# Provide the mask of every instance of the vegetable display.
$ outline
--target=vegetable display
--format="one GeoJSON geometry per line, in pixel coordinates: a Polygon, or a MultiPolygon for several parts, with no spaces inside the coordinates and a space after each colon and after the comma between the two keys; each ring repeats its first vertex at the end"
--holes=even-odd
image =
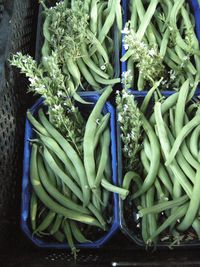
{"type": "Polygon", "coordinates": [[[183,0],[179,1],[168,0],[164,1],[154,0],[150,1],[142,0],[137,0],[133,1],[129,1],[130,19],[126,24],[123,33],[124,33],[123,44],[125,52],[121,60],[126,61],[127,69],[130,73],[132,77],[132,87],[136,90],[147,90],[153,86],[155,82],[163,78],[159,89],[166,90],[173,90],[178,91],[184,82],[189,79],[191,87],[197,80],[199,83],[200,73],[200,58],[199,41],[195,31],[195,20],[190,8],[188,1],[183,0]]]}
{"type": "Polygon", "coordinates": [[[100,90],[103,85],[110,85],[121,82],[119,77],[115,77],[115,60],[113,56],[115,53],[115,47],[119,47],[121,42],[122,18],[120,0],[99,1],[95,0],[84,1],[78,0],[73,1],[59,1],[55,6],[48,8],[44,3],[44,1],[40,1],[44,8],[44,19],[43,30],[44,42],[41,52],[42,56],[41,60],[44,67],[48,70],[49,68],[48,61],[50,57],[56,55],[59,66],[62,72],[65,76],[67,85],[70,91],[75,92],[78,90],[100,90]]]}
{"type": "MultiPolygon", "coordinates": [[[[150,99],[151,91],[141,101],[141,97],[135,97],[124,89],[116,98],[118,113],[118,119],[121,130],[122,148],[124,160],[123,159],[124,178],[122,183],[123,187],[132,192],[129,198],[129,203],[132,203],[132,208],[137,206],[137,220],[143,241],[147,246],[159,243],[167,240],[169,245],[178,245],[181,240],[182,242],[200,238],[200,223],[199,218],[200,196],[200,152],[199,147],[200,127],[200,112],[198,99],[191,96],[190,91],[189,80],[186,80],[181,87],[179,92],[173,94],[165,98],[160,96],[159,92],[154,92],[154,100],[150,99]],[[134,116],[130,117],[129,112],[134,111],[134,116]],[[128,127],[132,127],[131,133],[128,127]]],[[[131,205],[125,202],[124,207],[126,210],[126,205],[131,205]]]]}
{"type": "MultiPolygon", "coordinates": [[[[200,55],[199,42],[195,30],[195,20],[188,1],[162,0],[129,0],[129,20],[122,31],[122,8],[120,0],[85,0],[59,1],[53,6],[49,7],[44,1],[40,0],[43,16],[41,57],[39,63],[28,55],[24,55],[20,52],[12,56],[10,63],[19,69],[29,79],[29,91],[43,98],[43,104],[33,114],[28,110],[27,116],[34,133],[30,140],[31,147],[30,164],[30,180],[29,226],[34,236],[46,241],[56,240],[69,245],[75,258],[77,254],[77,244],[94,242],[106,231],[110,229],[114,208],[111,192],[119,194],[122,205],[121,215],[136,225],[138,236],[147,247],[151,245],[155,247],[163,242],[171,246],[200,238],[200,222],[199,218],[200,206],[200,111],[199,99],[195,96],[200,77],[200,55]],[[111,136],[111,128],[110,113],[104,111],[108,98],[113,98],[112,93],[116,93],[116,106],[119,135],[118,153],[122,152],[122,162],[115,163],[122,167],[123,177],[119,187],[113,179],[111,136]],[[115,62],[120,59],[116,52],[121,45],[125,51],[121,59],[127,66],[127,70],[119,78],[115,62]],[[99,99],[93,103],[85,100],[83,91],[90,91],[99,99]],[[129,89],[148,92],[133,92],[129,89]],[[170,94],[163,91],[171,90],[170,94]]],[[[136,235],[132,228],[132,235],[136,235]]]]}
{"type": "Polygon", "coordinates": [[[30,205],[30,217],[33,235],[46,236],[44,235],[52,236],[57,240],[63,243],[66,238],[68,244],[71,248],[74,255],[76,258],[76,250],[74,242],[83,243],[89,242],[87,235],[92,239],[95,232],[100,234],[99,229],[105,230],[109,228],[107,222],[113,214],[113,208],[112,199],[109,192],[114,192],[118,193],[125,198],[128,194],[128,190],[120,188],[112,184],[112,176],[110,146],[110,129],[109,125],[110,113],[102,114],[102,110],[107,99],[112,91],[111,87],[108,87],[100,97],[90,114],[88,119],[83,117],[86,129],[82,129],[84,134],[81,143],[83,154],[79,155],[77,149],[61,135],[49,121],[43,109],[38,110],[38,117],[37,121],[29,111],[27,115],[34,128],[36,135],[32,141],[30,165],[30,178],[33,190],[30,205]],[[90,227],[96,227],[96,230],[90,227]]]}

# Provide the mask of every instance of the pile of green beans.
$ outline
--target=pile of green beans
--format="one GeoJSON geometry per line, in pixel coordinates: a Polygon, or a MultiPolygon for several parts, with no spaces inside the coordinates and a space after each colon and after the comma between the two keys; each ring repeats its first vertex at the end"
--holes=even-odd
{"type": "Polygon", "coordinates": [[[120,0],[111,0],[107,1],[101,0],[89,0],[85,1],[75,0],[69,1],[60,1],[52,8],[45,7],[44,13],[45,17],[43,28],[44,43],[42,49],[42,61],[44,66],[46,66],[46,60],[54,53],[58,55],[59,59],[59,63],[63,73],[66,76],[69,89],[72,92],[76,91],[79,87],[79,90],[100,90],[102,86],[115,84],[120,82],[120,78],[115,76],[115,60],[114,56],[116,47],[120,47],[121,40],[122,20],[122,16],[120,0]],[[80,27],[83,26],[83,32],[79,32],[76,27],[80,27]],[[118,33],[116,38],[114,38],[114,31],[118,33]],[[84,17],[84,19],[81,25],[81,21],[84,17]],[[57,20],[60,19],[60,24],[57,20]]]}
{"type": "Polygon", "coordinates": [[[189,88],[189,80],[186,80],[178,92],[164,98],[155,97],[155,101],[150,102],[150,92],[148,93],[140,107],[142,118],[143,132],[141,132],[142,144],[138,157],[140,161],[140,167],[136,170],[127,172],[124,177],[123,184],[123,188],[129,189],[131,193],[129,201],[124,204],[125,206],[131,203],[132,207],[137,207],[138,220],[137,222],[141,232],[142,239],[146,245],[155,245],[163,241],[168,241],[168,244],[177,245],[181,241],[196,240],[200,239],[200,222],[199,218],[200,210],[200,128],[200,107],[199,100],[191,97],[189,88]],[[147,106],[151,106],[151,112],[147,111],[147,106]]]}
{"type": "Polygon", "coordinates": [[[110,146],[110,129],[109,125],[110,119],[110,113],[102,114],[102,110],[112,90],[111,86],[107,88],[97,101],[86,122],[83,144],[83,158],[81,158],[73,147],[54,127],[49,121],[42,108],[38,112],[38,120],[28,111],[27,116],[32,125],[36,135],[32,141],[30,165],[30,179],[32,186],[32,194],[30,202],[30,219],[33,235],[44,236],[51,236],[60,242],[67,240],[67,242],[76,258],[77,251],[73,241],[79,243],[91,242],[84,236],[89,234],[95,242],[95,227],[104,231],[108,229],[107,221],[112,217],[113,206],[113,202],[109,192],[114,192],[118,193],[124,197],[128,195],[128,190],[120,188],[112,184],[112,176],[110,146]],[[111,207],[110,212],[108,207],[111,207]]]}
{"type": "Polygon", "coordinates": [[[178,91],[185,80],[189,79],[191,87],[196,81],[199,82],[200,76],[200,56],[199,43],[195,31],[195,20],[189,5],[189,1],[183,0],[178,1],[172,0],[154,0],[150,1],[146,0],[131,0],[129,8],[130,12],[130,20],[129,22],[130,28],[133,33],[131,38],[125,36],[124,41],[126,44],[126,38],[136,40],[125,49],[128,49],[124,56],[122,57],[122,61],[127,61],[127,69],[131,72],[132,78],[132,87],[136,90],[147,90],[152,87],[155,82],[163,78],[162,85],[163,90],[174,90],[178,91]],[[147,62],[141,63],[145,56],[147,62]],[[149,77],[147,72],[149,72],[152,68],[151,74],[149,77]],[[140,54],[135,49],[141,50],[140,54]]]}

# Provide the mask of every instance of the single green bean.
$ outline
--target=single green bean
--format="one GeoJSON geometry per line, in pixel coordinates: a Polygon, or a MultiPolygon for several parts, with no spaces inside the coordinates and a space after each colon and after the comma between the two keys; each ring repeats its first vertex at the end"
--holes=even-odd
{"type": "Polygon", "coordinates": [[[183,195],[185,196],[182,196],[178,199],[173,200],[169,201],[164,201],[152,206],[140,209],[139,212],[140,217],[142,217],[148,214],[149,213],[159,213],[168,209],[170,209],[176,206],[178,206],[183,205],[186,201],[190,200],[189,199],[187,195],[183,195]]]}
{"type": "Polygon", "coordinates": [[[84,236],[80,230],[76,222],[69,220],[71,221],[69,221],[72,234],[76,240],[77,242],[82,243],[90,243],[92,242],[84,237],[84,236]]]}

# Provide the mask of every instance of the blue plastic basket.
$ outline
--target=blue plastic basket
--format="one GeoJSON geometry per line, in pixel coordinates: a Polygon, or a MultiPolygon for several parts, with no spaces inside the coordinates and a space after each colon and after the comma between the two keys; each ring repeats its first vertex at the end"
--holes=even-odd
{"type": "MultiPolygon", "coordinates": [[[[25,134],[24,145],[24,154],[23,171],[22,188],[21,211],[21,227],[26,236],[36,245],[43,248],[56,248],[60,249],[65,248],[69,248],[68,243],[48,242],[43,240],[37,237],[32,235],[30,227],[29,218],[29,210],[30,198],[32,189],[29,177],[29,169],[31,149],[29,140],[33,137],[33,130],[32,126],[26,118],[25,134]]],[[[99,239],[91,243],[75,244],[79,248],[98,248],[111,238],[119,228],[119,203],[117,194],[113,194],[113,211],[112,222],[108,231],[99,239]]],[[[115,110],[109,102],[106,103],[103,109],[103,113],[110,113],[110,120],[111,142],[110,151],[111,155],[112,165],[112,180],[113,184],[117,185],[117,176],[116,145],[115,122],[115,110]]],[[[99,98],[99,94],[95,93],[86,92],[81,94],[84,100],[88,101],[92,103],[96,103],[99,98]]],[[[41,97],[29,111],[34,115],[36,115],[39,109],[39,108],[43,106],[43,100],[41,97]]],[[[83,111],[87,112],[91,110],[94,105],[95,104],[85,105],[77,103],[78,107],[83,111]]]]}
{"type": "MultiPolygon", "coordinates": [[[[193,13],[195,20],[195,29],[197,37],[200,43],[200,6],[198,2],[198,0],[188,0],[189,3],[193,12],[193,13]]],[[[126,23],[129,19],[129,10],[128,6],[129,0],[122,0],[123,14],[123,28],[124,28],[126,23]]],[[[122,62],[121,65],[122,73],[127,71],[127,62],[125,61],[126,62],[122,62]]],[[[122,57],[126,52],[126,51],[123,44],[123,40],[125,36],[125,34],[122,34],[122,57]]],[[[133,89],[134,94],[138,95],[139,94],[140,96],[141,91],[135,90],[133,89]]],[[[162,92],[166,95],[172,91],[169,90],[167,90],[162,92]]],[[[197,92],[200,93],[200,83],[197,88],[197,92]]],[[[149,91],[145,90],[143,92],[147,93],[149,91]]]]}
{"type": "MultiPolygon", "coordinates": [[[[132,241],[145,250],[146,246],[143,241],[141,235],[141,230],[137,228],[137,223],[135,219],[136,217],[136,208],[127,201],[126,206],[124,202],[120,197],[119,200],[119,222],[121,231],[132,241]],[[125,211],[125,205],[128,210],[129,211],[125,211]]],[[[119,185],[122,185],[124,172],[123,174],[123,165],[122,146],[120,125],[117,121],[117,150],[118,172],[118,181],[119,185]]],[[[193,241],[184,242],[179,245],[173,246],[177,249],[195,247],[200,246],[200,244],[197,240],[193,240],[193,241]]],[[[146,93],[144,91],[139,94],[135,94],[135,91],[131,90],[130,91],[134,96],[139,105],[141,104],[144,98],[146,93]]],[[[162,249],[169,247],[169,245],[172,243],[165,241],[161,242],[158,242],[157,247],[157,248],[162,249]]],[[[167,97],[175,93],[175,92],[171,91],[166,92],[162,94],[167,97]]],[[[198,93],[196,91],[195,96],[198,96],[198,93]]],[[[116,119],[118,115],[116,111],[116,119]]],[[[150,104],[149,109],[151,109],[151,105],[150,104]]]]}

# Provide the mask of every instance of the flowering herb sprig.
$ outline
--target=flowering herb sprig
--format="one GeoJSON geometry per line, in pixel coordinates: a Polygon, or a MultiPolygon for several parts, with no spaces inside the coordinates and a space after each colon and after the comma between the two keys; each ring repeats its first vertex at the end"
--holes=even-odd
{"type": "Polygon", "coordinates": [[[82,56],[81,49],[81,45],[89,40],[88,33],[87,35],[88,23],[89,15],[88,15],[84,5],[84,1],[76,0],[73,4],[73,8],[66,8],[64,1],[58,3],[54,6],[48,9],[46,9],[46,13],[51,17],[51,22],[49,26],[49,30],[51,37],[50,47],[52,51],[56,52],[61,62],[64,60],[63,55],[65,53],[65,57],[69,57],[74,59],[82,56]]]}
{"type": "Polygon", "coordinates": [[[149,83],[154,84],[154,81],[156,81],[160,79],[164,74],[164,66],[162,62],[162,59],[154,46],[150,48],[144,41],[139,41],[137,38],[136,31],[135,33],[134,29],[130,28],[129,23],[128,23],[123,31],[125,35],[123,41],[125,50],[127,51],[122,60],[126,60],[130,57],[132,58],[133,62],[137,62],[137,67],[139,71],[142,75],[145,80],[151,82],[149,83]]]}
{"type": "Polygon", "coordinates": [[[62,133],[65,138],[72,143],[79,153],[82,153],[79,149],[77,144],[81,143],[83,136],[84,120],[81,114],[76,106],[72,97],[74,92],[69,91],[72,90],[67,85],[67,78],[63,75],[59,66],[57,56],[54,52],[51,57],[48,57],[47,64],[45,69],[41,64],[38,66],[36,61],[29,55],[22,55],[22,53],[18,53],[12,57],[11,62],[12,65],[21,69],[21,73],[25,74],[28,79],[30,83],[29,87],[29,91],[40,95],[44,98],[44,102],[48,107],[49,118],[56,128],[62,133]]]}
{"type": "MultiPolygon", "coordinates": [[[[137,167],[138,162],[138,158],[137,154],[141,147],[141,137],[142,125],[141,114],[138,107],[133,95],[129,93],[125,85],[125,88],[121,92],[117,91],[116,100],[118,115],[118,121],[120,125],[121,138],[123,145],[122,151],[123,151],[124,162],[126,171],[133,170],[137,167]]],[[[124,74],[124,78],[128,76],[127,74],[124,74]]]]}

